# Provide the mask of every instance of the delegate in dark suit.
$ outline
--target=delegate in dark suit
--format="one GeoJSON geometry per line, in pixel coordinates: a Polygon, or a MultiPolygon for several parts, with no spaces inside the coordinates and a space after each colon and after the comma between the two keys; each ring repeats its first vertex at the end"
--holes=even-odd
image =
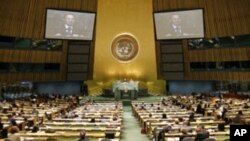
{"type": "Polygon", "coordinates": [[[206,130],[203,125],[201,125],[197,127],[197,134],[195,140],[196,141],[202,141],[206,139],[207,138],[209,138],[209,132],[207,131],[206,130]]]}
{"type": "Polygon", "coordinates": [[[202,141],[206,139],[207,138],[209,138],[209,132],[207,131],[205,132],[201,132],[197,133],[197,135],[195,139],[195,141],[202,141]]]}
{"type": "Polygon", "coordinates": [[[60,26],[55,28],[54,30],[55,32],[54,31],[53,36],[57,36],[72,37],[70,36],[75,37],[79,37],[83,36],[83,29],[82,29],[75,25],[73,25],[75,26],[71,25],[63,24],[65,25],[60,25],[60,26]],[[82,30],[82,34],[81,32],[82,30]]]}
{"type": "Polygon", "coordinates": [[[184,32],[183,29],[184,31],[182,24],[182,20],[180,16],[176,14],[172,15],[170,20],[171,22],[168,28],[169,28],[167,33],[166,36],[182,36],[184,32]]]}

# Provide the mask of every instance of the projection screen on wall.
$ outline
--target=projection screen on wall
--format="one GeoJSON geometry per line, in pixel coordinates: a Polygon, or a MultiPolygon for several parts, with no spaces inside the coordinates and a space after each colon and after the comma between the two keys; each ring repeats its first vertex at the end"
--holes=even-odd
{"type": "Polygon", "coordinates": [[[196,9],[192,10],[172,11],[164,12],[160,12],[154,13],[154,20],[156,36],[157,40],[175,39],[202,38],[204,37],[204,24],[203,13],[203,9],[196,9]]]}
{"type": "Polygon", "coordinates": [[[75,11],[69,11],[53,9],[47,9],[46,18],[45,38],[51,39],[55,39],[84,40],[92,40],[95,22],[95,13],[91,13],[75,11]]]}

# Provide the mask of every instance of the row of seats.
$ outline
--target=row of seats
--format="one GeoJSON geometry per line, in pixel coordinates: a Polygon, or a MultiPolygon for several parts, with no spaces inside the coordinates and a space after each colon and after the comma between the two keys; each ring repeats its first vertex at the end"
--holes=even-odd
{"type": "MultiPolygon", "coordinates": [[[[239,116],[248,118],[250,109],[245,106],[248,100],[226,99],[219,99],[215,97],[206,97],[184,96],[168,96],[157,102],[133,101],[132,106],[133,112],[140,122],[142,127],[142,132],[144,132],[156,140],[168,140],[166,141],[175,140],[173,141],[183,139],[182,137],[187,136],[191,136],[194,140],[201,131],[208,132],[209,136],[217,140],[223,140],[229,138],[229,130],[230,126],[224,119],[227,119],[233,116],[236,117],[239,111],[244,111],[244,115],[239,116]],[[222,109],[228,109],[222,120],[220,113],[224,112],[222,109]],[[203,109],[203,113],[199,111],[199,108],[203,109]],[[160,137],[159,133],[163,133],[160,137]]],[[[248,124],[247,121],[242,124],[248,124]]],[[[236,124],[231,122],[230,124],[236,124]]],[[[244,119],[246,121],[249,119],[244,119]]]]}

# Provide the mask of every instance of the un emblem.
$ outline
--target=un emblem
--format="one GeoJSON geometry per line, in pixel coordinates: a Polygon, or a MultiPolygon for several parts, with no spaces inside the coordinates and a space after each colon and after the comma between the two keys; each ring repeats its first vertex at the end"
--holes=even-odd
{"type": "Polygon", "coordinates": [[[138,44],[135,38],[132,36],[128,34],[124,34],[115,38],[112,43],[111,47],[111,51],[113,56],[120,61],[125,62],[131,61],[133,59],[137,56],[138,52],[138,44]]]}

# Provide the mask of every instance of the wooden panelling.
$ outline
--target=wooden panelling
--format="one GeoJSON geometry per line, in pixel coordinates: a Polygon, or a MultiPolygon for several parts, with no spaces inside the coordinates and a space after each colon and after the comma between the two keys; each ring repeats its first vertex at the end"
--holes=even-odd
{"type": "MultiPolygon", "coordinates": [[[[250,9],[249,11],[250,4],[250,0],[187,0],[153,0],[153,4],[154,12],[163,11],[171,11],[187,9],[203,8],[204,12],[205,38],[224,37],[226,36],[250,34],[250,9]]],[[[183,49],[184,67],[185,74],[184,77],[187,80],[229,80],[250,81],[250,72],[246,72],[240,71],[236,72],[232,71],[200,71],[190,71],[190,62],[200,62],[225,61],[250,60],[250,47],[220,48],[209,49],[199,50],[189,50],[187,46],[187,40],[183,40],[182,49],[183,49]]],[[[160,42],[157,44],[156,48],[159,47],[160,42]]],[[[159,52],[157,52],[158,59],[160,55],[159,52]]],[[[158,69],[163,67],[162,66],[158,66],[158,69]]],[[[163,74],[157,74],[161,76],[163,74]]]]}
{"type": "Polygon", "coordinates": [[[231,61],[245,61],[250,60],[250,47],[234,48],[220,48],[216,49],[198,50],[188,50],[188,48],[185,40],[183,45],[184,55],[184,59],[185,75],[185,79],[190,80],[231,80],[246,81],[250,81],[250,72],[238,71],[210,71],[211,70],[203,71],[191,71],[190,66],[190,62],[210,62],[231,61]]]}
{"type": "Polygon", "coordinates": [[[69,53],[74,53],[78,54],[76,53],[80,54],[78,53],[83,54],[81,53],[85,54],[83,53],[88,54],[90,52],[90,48],[89,45],[71,45],[71,47],[69,49],[69,53]]]}
{"type": "Polygon", "coordinates": [[[188,77],[185,79],[200,80],[216,80],[221,81],[219,80],[224,81],[228,80],[245,81],[249,81],[250,79],[250,73],[248,72],[231,72],[227,71],[229,72],[215,71],[198,71],[200,72],[195,71],[194,72],[190,72],[190,76],[192,77],[188,78],[188,77]]]}
{"type": "Polygon", "coordinates": [[[68,48],[68,41],[64,41],[63,44],[63,48],[61,61],[60,66],[60,76],[61,80],[66,80],[67,66],[67,62],[68,48]]]}
{"type": "Polygon", "coordinates": [[[183,63],[164,63],[163,66],[163,71],[171,71],[169,72],[173,71],[171,72],[176,71],[183,71],[183,63]]]}
{"type": "Polygon", "coordinates": [[[183,41],[184,58],[185,78],[187,80],[231,80],[246,81],[250,81],[250,72],[240,71],[209,71],[211,70],[203,71],[191,71],[190,66],[190,62],[210,62],[231,61],[245,61],[250,60],[250,47],[230,48],[219,48],[215,49],[195,50],[188,50],[187,43],[186,41],[183,41]]]}
{"type": "Polygon", "coordinates": [[[183,80],[184,78],[184,70],[183,65],[184,65],[183,61],[182,42],[179,40],[173,41],[175,40],[170,40],[172,41],[161,41],[157,42],[156,46],[157,56],[160,58],[157,58],[157,65],[159,70],[160,68],[160,72],[158,69],[158,78],[168,80],[183,80]]]}
{"type": "Polygon", "coordinates": [[[222,48],[216,49],[198,50],[191,50],[187,52],[189,57],[189,61],[192,62],[200,62],[225,61],[237,61],[246,60],[250,60],[250,47],[246,47],[244,48],[222,48]]]}
{"type": "Polygon", "coordinates": [[[163,75],[163,79],[170,80],[183,80],[184,78],[183,72],[164,72],[163,75]]]}
{"type": "Polygon", "coordinates": [[[0,52],[0,62],[17,63],[60,63],[60,72],[54,73],[47,73],[49,72],[43,73],[0,73],[0,81],[4,82],[8,82],[29,81],[64,81],[65,79],[66,73],[66,69],[67,43],[68,42],[64,41],[63,46],[63,50],[61,51],[54,51],[34,50],[28,50],[8,49],[1,49],[0,52]]]}
{"type": "Polygon", "coordinates": [[[30,81],[35,81],[33,82],[40,81],[56,81],[61,80],[61,78],[59,74],[60,73],[2,73],[0,79],[1,82],[13,82],[30,81]]]}
{"type": "Polygon", "coordinates": [[[68,50],[67,71],[68,69],[67,76],[67,80],[70,81],[80,81],[80,80],[82,81],[90,79],[92,79],[92,73],[93,71],[91,59],[90,59],[93,53],[92,50],[93,46],[91,46],[91,42],[77,41],[70,41],[68,47],[69,52],[68,50]]]}
{"type": "MultiPolygon", "coordinates": [[[[67,10],[96,12],[97,8],[97,0],[10,0],[0,0],[0,20],[1,18],[0,27],[0,35],[5,36],[9,36],[25,38],[40,39],[44,39],[46,8],[54,8],[67,10]]],[[[67,65],[68,41],[63,41],[63,51],[53,51],[31,50],[3,49],[0,50],[0,62],[19,62],[26,63],[60,63],[60,72],[56,73],[0,73],[0,81],[14,82],[26,80],[31,81],[66,81],[67,65]]]]}
{"type": "Polygon", "coordinates": [[[51,51],[33,50],[26,50],[8,49],[1,49],[0,52],[0,62],[19,62],[26,63],[24,62],[35,63],[46,63],[44,62],[51,63],[60,63],[62,58],[62,52],[60,51],[51,51]]]}
{"type": "Polygon", "coordinates": [[[68,64],[68,72],[88,72],[88,64],[68,64]]]}
{"type": "Polygon", "coordinates": [[[204,9],[205,32],[205,37],[220,37],[230,35],[234,35],[249,34],[250,32],[250,26],[248,26],[250,23],[250,11],[249,9],[250,5],[250,1],[248,0],[194,0],[153,0],[153,4],[154,12],[161,11],[167,11],[176,10],[189,9],[200,8],[204,9]]]}
{"type": "Polygon", "coordinates": [[[0,3],[0,17],[1,21],[0,26],[1,35],[12,36],[17,37],[21,37],[36,38],[40,39],[44,38],[46,8],[55,8],[68,10],[85,11],[96,12],[97,0],[21,0],[23,1],[17,0],[1,0],[0,3]]]}
{"type": "Polygon", "coordinates": [[[68,62],[71,63],[88,63],[89,61],[89,55],[69,55],[68,58],[68,62]]]}
{"type": "Polygon", "coordinates": [[[183,62],[183,55],[181,54],[162,54],[162,62],[173,62],[178,63],[179,62],[183,62]]]}
{"type": "Polygon", "coordinates": [[[161,47],[161,53],[182,53],[182,46],[178,44],[172,44],[174,45],[169,44],[165,45],[166,44],[162,44],[161,47]]]}
{"type": "Polygon", "coordinates": [[[67,80],[72,81],[78,81],[87,80],[88,78],[88,73],[68,73],[67,78],[67,80]]]}

